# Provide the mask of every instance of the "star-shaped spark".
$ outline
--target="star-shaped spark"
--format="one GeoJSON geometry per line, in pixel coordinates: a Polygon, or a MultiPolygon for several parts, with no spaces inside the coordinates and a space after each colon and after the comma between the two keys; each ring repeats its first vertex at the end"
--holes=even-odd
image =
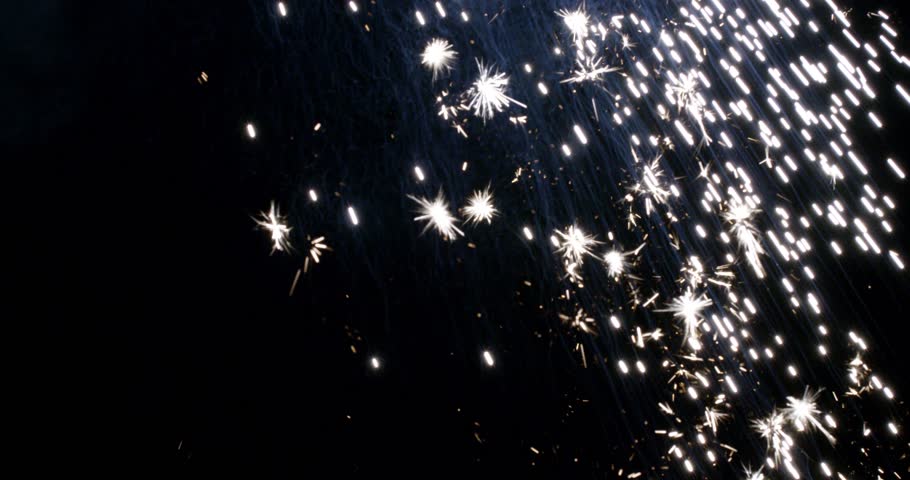
{"type": "Polygon", "coordinates": [[[421,54],[421,63],[432,72],[434,81],[442,72],[451,70],[454,61],[458,54],[447,40],[438,38],[434,38],[428,42],[421,54]]]}
{"type": "Polygon", "coordinates": [[[287,251],[290,247],[288,236],[291,228],[287,226],[285,218],[280,213],[274,201],[270,205],[270,209],[268,213],[264,212],[260,212],[260,219],[255,220],[258,225],[263,229],[269,232],[273,243],[272,252],[277,251],[287,251]]]}
{"type": "Polygon", "coordinates": [[[559,238],[556,243],[558,243],[557,252],[561,253],[567,264],[582,265],[584,255],[591,255],[591,247],[599,243],[593,235],[586,235],[581,229],[573,225],[568,227],[565,232],[555,231],[555,233],[559,238]]]}
{"type": "Polygon", "coordinates": [[[790,450],[793,445],[793,441],[789,434],[785,431],[786,421],[786,415],[775,410],[766,418],[753,421],[754,428],[759,432],[760,436],[766,440],[768,449],[772,454],[775,462],[779,462],[782,457],[788,459],[791,457],[790,450]]]}
{"type": "Polygon", "coordinates": [[[489,224],[498,213],[493,204],[492,192],[488,188],[481,191],[475,191],[469,199],[467,206],[462,208],[462,212],[467,218],[468,222],[475,224],[485,221],[489,224]]]}
{"type": "Polygon", "coordinates": [[[732,224],[731,231],[746,259],[758,277],[763,279],[764,271],[758,255],[765,253],[758,238],[758,231],[751,220],[759,210],[746,203],[737,201],[732,203],[728,211],[723,213],[723,218],[732,224]]]}
{"type": "Polygon", "coordinates": [[[622,34],[621,39],[622,49],[625,50],[630,49],[636,46],[636,44],[632,42],[630,36],[627,34],[622,34]]]}
{"type": "Polygon", "coordinates": [[[729,417],[729,414],[720,411],[712,407],[707,407],[705,410],[705,414],[704,425],[710,427],[712,431],[716,434],[718,424],[722,422],[729,417]]]}
{"type": "Polygon", "coordinates": [[[627,262],[625,258],[628,254],[614,249],[607,252],[604,256],[604,262],[607,266],[608,272],[610,276],[617,277],[624,273],[627,267],[627,262]]]}
{"type": "Polygon", "coordinates": [[[526,109],[526,105],[506,95],[505,92],[509,82],[509,77],[504,73],[496,71],[494,67],[484,65],[481,61],[477,60],[479,75],[467,93],[469,98],[468,107],[473,110],[475,115],[487,120],[513,103],[526,109]]]}
{"type": "Polygon", "coordinates": [[[463,232],[456,227],[457,219],[450,214],[448,204],[444,198],[441,189],[434,200],[429,200],[424,198],[408,195],[408,198],[416,202],[420,205],[419,216],[415,217],[414,221],[427,221],[422,233],[433,227],[445,240],[452,241],[459,235],[463,235],[463,232]]]}
{"type": "Polygon", "coordinates": [[[684,338],[694,350],[698,350],[702,347],[698,341],[699,333],[698,328],[702,320],[702,310],[712,305],[712,302],[704,293],[697,295],[690,290],[686,290],[682,295],[673,299],[666,309],[659,311],[672,312],[674,317],[682,321],[684,329],[684,338]]]}
{"type": "Polygon", "coordinates": [[[641,169],[641,180],[632,187],[633,192],[645,197],[645,204],[646,214],[650,215],[654,207],[653,203],[664,204],[671,194],[670,190],[665,187],[663,183],[664,173],[660,165],[661,156],[657,156],[650,163],[644,163],[641,169]]]}
{"type": "Polygon", "coordinates": [[[582,6],[574,10],[562,9],[555,13],[562,18],[564,23],[568,28],[572,34],[573,38],[573,42],[577,42],[581,39],[585,38],[588,34],[588,26],[589,18],[582,6]]]}
{"type": "Polygon", "coordinates": [[[671,83],[668,88],[674,95],[679,112],[681,112],[689,107],[699,105],[697,93],[698,86],[697,75],[693,72],[681,74],[677,77],[671,77],[671,83]]]}
{"type": "Polygon", "coordinates": [[[601,80],[604,74],[612,72],[619,71],[619,67],[608,65],[603,65],[603,57],[588,57],[576,60],[577,68],[573,71],[573,75],[560,83],[580,83],[586,81],[596,82],[601,80]]]}
{"type": "Polygon", "coordinates": [[[756,471],[754,471],[750,468],[745,468],[744,471],[745,480],[765,480],[766,478],[762,472],[763,468],[760,468],[756,471]]]}
{"type": "Polygon", "coordinates": [[[801,398],[787,396],[788,406],[782,410],[786,417],[791,421],[798,431],[810,430],[814,428],[823,433],[832,444],[835,443],[835,437],[827,430],[826,430],[819,420],[821,412],[817,407],[817,399],[821,391],[813,392],[807,387],[801,398]]]}

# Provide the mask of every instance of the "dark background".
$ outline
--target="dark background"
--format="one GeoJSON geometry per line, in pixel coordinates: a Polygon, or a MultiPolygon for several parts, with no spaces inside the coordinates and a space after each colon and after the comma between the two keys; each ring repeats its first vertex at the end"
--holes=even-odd
{"type": "MultiPolygon", "coordinates": [[[[14,193],[25,175],[36,181],[11,204],[6,232],[22,242],[12,254],[26,266],[13,281],[27,289],[26,308],[6,320],[39,328],[41,336],[12,367],[25,378],[27,436],[20,439],[37,474],[60,468],[103,475],[203,478],[399,473],[433,475],[544,472],[598,479],[628,458],[621,411],[611,403],[619,394],[598,369],[578,370],[566,339],[534,307],[542,291],[514,292],[527,273],[508,268],[523,252],[504,252],[479,274],[455,260],[449,246],[418,240],[408,218],[395,220],[403,206],[395,181],[412,163],[388,167],[381,161],[397,153],[388,135],[421,120],[399,113],[395,102],[407,93],[376,87],[396,62],[348,38],[361,32],[337,2],[290,5],[295,28],[277,26],[272,2],[112,2],[102,6],[80,2],[28,2],[3,17],[3,139],[14,193]],[[299,263],[268,252],[268,241],[249,219],[274,199],[304,210],[303,192],[312,185],[323,195],[358,195],[364,231],[301,280],[294,298],[286,294],[299,263]],[[487,344],[496,353],[497,369],[484,368],[479,354],[487,344]],[[242,129],[248,120],[258,124],[260,136],[250,143],[242,129]],[[384,361],[378,373],[367,368],[373,353],[384,361]],[[311,131],[316,122],[324,122],[325,134],[311,131]],[[210,77],[204,85],[196,80],[202,70],[210,77]]],[[[864,325],[876,346],[875,359],[901,394],[910,391],[899,366],[910,364],[902,335],[908,289],[903,277],[882,275],[859,259],[846,259],[829,282],[848,297],[838,311],[864,325]]],[[[869,138],[898,158],[907,158],[906,107],[881,112],[894,126],[885,138],[869,138]]],[[[296,230],[346,223],[342,200],[329,199],[296,230]]],[[[889,189],[903,208],[909,199],[903,186],[889,189]]],[[[891,5],[903,34],[906,7],[891,5]]],[[[500,247],[493,233],[478,242],[500,247]]]]}

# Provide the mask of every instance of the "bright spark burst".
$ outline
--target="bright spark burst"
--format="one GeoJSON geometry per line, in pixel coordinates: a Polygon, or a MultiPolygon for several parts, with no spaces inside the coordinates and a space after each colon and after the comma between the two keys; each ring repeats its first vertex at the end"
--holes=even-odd
{"type": "Polygon", "coordinates": [[[670,191],[663,183],[664,172],[660,164],[661,156],[657,156],[651,162],[643,164],[641,168],[640,181],[632,187],[632,191],[637,194],[644,197],[646,214],[650,215],[654,208],[654,204],[665,204],[671,195],[670,191]]]}
{"type": "Polygon", "coordinates": [[[787,397],[788,406],[782,410],[782,411],[793,424],[797,431],[803,431],[810,430],[814,428],[823,433],[832,444],[835,443],[835,438],[822,424],[818,419],[822,412],[817,407],[817,399],[821,391],[812,392],[807,386],[802,398],[797,398],[790,396],[787,397]]]}
{"type": "Polygon", "coordinates": [[[637,46],[633,41],[632,43],[630,36],[627,34],[622,34],[621,39],[622,49],[625,50],[629,50],[636,46],[637,46]]]}
{"type": "Polygon", "coordinates": [[[557,14],[562,18],[564,23],[568,28],[572,34],[573,38],[573,42],[577,42],[588,35],[588,27],[589,17],[582,6],[574,10],[563,9],[558,11],[557,14]]]}
{"type": "Polygon", "coordinates": [[[274,201],[272,201],[268,212],[262,212],[259,219],[255,220],[258,225],[263,229],[269,232],[273,243],[272,252],[276,251],[287,251],[290,247],[288,235],[291,229],[286,223],[286,219],[281,215],[274,201]]]}
{"type": "Polygon", "coordinates": [[[765,480],[766,478],[762,472],[763,468],[759,468],[757,471],[753,471],[751,468],[746,468],[744,471],[745,480],[765,480]]]}
{"type": "Polygon", "coordinates": [[[462,208],[462,212],[467,218],[468,222],[475,224],[485,221],[489,224],[492,222],[492,218],[499,213],[493,204],[492,192],[488,188],[481,191],[475,191],[468,200],[468,204],[462,208]]]}
{"type": "Polygon", "coordinates": [[[414,221],[427,221],[422,233],[431,228],[435,229],[445,240],[452,241],[459,235],[463,235],[463,232],[456,227],[457,220],[448,210],[448,204],[445,200],[441,189],[434,200],[429,200],[424,198],[408,195],[408,198],[416,202],[420,205],[419,216],[415,217],[414,221]]]}
{"type": "Polygon", "coordinates": [[[628,265],[627,257],[631,255],[631,252],[623,252],[613,249],[604,254],[604,263],[606,264],[609,275],[615,278],[626,272],[628,265]]]}
{"type": "Polygon", "coordinates": [[[705,412],[704,425],[711,428],[712,432],[716,433],[717,431],[718,424],[722,422],[729,417],[729,414],[720,411],[712,407],[706,407],[705,412]]]}
{"type": "Polygon", "coordinates": [[[579,83],[587,81],[594,82],[602,80],[602,76],[607,73],[619,71],[619,67],[603,64],[604,61],[602,57],[586,57],[575,61],[577,66],[572,76],[566,79],[561,81],[561,83],[579,83]]]}
{"type": "Polygon", "coordinates": [[[556,231],[554,233],[561,239],[556,251],[562,254],[567,264],[581,265],[585,255],[592,255],[591,248],[600,242],[596,241],[594,235],[586,235],[581,229],[574,225],[567,227],[566,232],[556,231]]]}
{"type": "Polygon", "coordinates": [[[491,119],[497,113],[502,111],[512,103],[527,108],[524,104],[510,97],[505,94],[510,78],[504,73],[496,71],[494,67],[484,65],[481,61],[477,60],[479,75],[467,93],[469,97],[468,108],[472,109],[475,115],[486,120],[491,119]]]}
{"type": "Polygon", "coordinates": [[[454,62],[458,54],[454,49],[451,43],[444,39],[434,38],[428,42],[421,54],[421,63],[432,72],[434,80],[442,73],[451,69],[454,62]]]}
{"type": "Polygon", "coordinates": [[[755,215],[759,210],[743,202],[736,201],[732,203],[728,211],[723,213],[723,218],[732,224],[731,231],[746,259],[758,277],[763,278],[765,273],[758,255],[765,253],[758,237],[758,231],[752,221],[755,215]]]}
{"type": "Polygon", "coordinates": [[[697,95],[698,89],[697,75],[693,72],[689,72],[676,76],[671,77],[671,82],[669,88],[674,94],[679,113],[691,107],[701,106],[697,95]]]}
{"type": "Polygon", "coordinates": [[[785,430],[787,416],[782,413],[775,410],[766,418],[753,421],[754,428],[759,432],[760,436],[766,440],[768,450],[772,453],[775,462],[780,462],[781,458],[790,460],[791,456],[790,451],[793,445],[792,437],[785,430]]]}
{"type": "Polygon", "coordinates": [[[701,347],[698,341],[699,333],[699,326],[702,320],[702,310],[714,304],[704,293],[697,295],[691,290],[687,289],[683,294],[676,298],[669,304],[667,308],[661,311],[672,313],[674,317],[682,321],[684,328],[684,340],[695,350],[699,350],[701,347]]]}

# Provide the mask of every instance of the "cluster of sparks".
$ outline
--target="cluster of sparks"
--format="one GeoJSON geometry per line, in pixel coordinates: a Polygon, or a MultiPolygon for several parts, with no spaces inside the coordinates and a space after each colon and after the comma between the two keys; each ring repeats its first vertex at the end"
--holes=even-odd
{"type": "MultiPolygon", "coordinates": [[[[844,399],[880,392],[890,401],[896,396],[863,359],[869,345],[852,329],[842,345],[856,355],[839,363],[829,356],[832,331],[811,264],[822,259],[816,244],[821,228],[810,219],[826,220],[834,234],[826,240],[835,259],[847,249],[836,237],[851,236],[859,251],[888,259],[901,271],[904,267],[899,252],[887,249],[876,235],[893,233],[888,214],[896,205],[871,179],[871,168],[851,139],[849,125],[867,118],[876,129],[884,126],[873,110],[873,80],[889,61],[901,69],[910,63],[892,44],[897,34],[881,11],[879,45],[858,40],[846,15],[831,2],[764,0],[761,8],[746,8],[728,0],[679,1],[678,17],[659,26],[641,11],[607,17],[582,7],[552,12],[561,22],[555,37],[564,39],[572,72],[561,84],[592,82],[610,86],[594,93],[571,90],[569,98],[595,110],[589,118],[567,119],[576,137],[560,146],[563,158],[595,145],[584,132],[597,131],[632,154],[617,161],[628,174],[622,199],[629,209],[624,222],[613,212],[600,212],[632,242],[614,242],[613,231],[602,237],[617,245],[642,245],[633,251],[599,247],[602,243],[580,219],[566,219],[551,233],[549,245],[534,236],[535,230],[509,220],[516,213],[495,208],[491,189],[475,190],[461,209],[452,210],[441,189],[434,198],[407,195],[417,206],[416,221],[451,243],[466,235],[457,225],[501,224],[550,249],[559,263],[562,299],[574,298],[573,313],[556,315],[583,335],[610,329],[631,340],[623,349],[587,338],[578,343],[604,352],[621,375],[656,371],[654,384],[669,385],[654,410],[673,419],[655,431],[669,443],[664,460],[686,471],[707,474],[720,462],[762,462],[763,468],[739,470],[744,478],[761,479],[777,471],[800,479],[810,459],[826,477],[849,478],[828,463],[797,448],[800,435],[817,433],[834,445],[839,422],[828,411],[844,399]],[[782,336],[771,317],[786,310],[811,326],[822,368],[843,367],[844,385],[828,386],[831,402],[813,382],[812,367],[795,351],[807,340],[782,336]],[[766,445],[765,459],[723,443],[724,428],[743,414],[766,445]],[[605,288],[617,288],[624,301],[611,304],[616,314],[601,318],[583,312],[599,310],[582,279],[604,275],[612,280],[605,288]],[[802,211],[797,203],[781,202],[796,181],[819,187],[802,211]],[[786,397],[786,405],[766,412],[742,413],[757,398],[766,399],[776,394],[786,397]],[[800,49],[808,39],[820,45],[825,16],[846,41],[800,49]],[[763,386],[762,376],[789,380],[788,392],[803,391],[797,397],[763,386]],[[675,279],[648,270],[660,265],[677,265],[675,279]],[[758,159],[745,148],[750,142],[766,150],[758,159]],[[671,320],[661,328],[643,328],[655,318],[671,320]],[[855,182],[856,188],[837,191],[835,181],[855,182]],[[593,257],[601,269],[581,267],[593,257]],[[774,296],[783,300],[764,304],[758,298],[774,296]],[[682,413],[699,404],[698,416],[682,413]],[[782,52],[770,51],[772,40],[782,52]]],[[[469,110],[485,125],[511,106],[528,107],[508,94],[510,75],[476,59],[477,77],[456,96],[442,88],[435,97],[443,121],[452,121],[469,110]]],[[[455,68],[459,57],[449,39],[431,37],[418,58],[434,79],[455,68]]],[[[273,251],[289,251],[289,228],[274,205],[255,222],[271,236],[273,251]]],[[[310,240],[309,258],[318,263],[325,246],[323,236],[310,240]]],[[[511,123],[545,125],[553,119],[521,117],[511,123]]],[[[893,159],[882,161],[901,181],[905,174],[893,159]]],[[[491,350],[483,349],[482,360],[490,367],[495,366],[491,350]]],[[[536,86],[541,97],[551,93],[543,78],[536,86]]],[[[894,90],[910,104],[910,94],[899,84],[894,90]]],[[[844,459],[843,472],[863,470],[844,459]]],[[[452,123],[464,138],[468,123],[452,123]]],[[[428,23],[421,11],[415,17],[422,28],[428,23]]],[[[442,4],[435,3],[441,20],[447,18],[442,4]]],[[[898,433],[894,421],[884,431],[898,433]]],[[[348,209],[351,220],[357,223],[353,206],[348,209]]]]}

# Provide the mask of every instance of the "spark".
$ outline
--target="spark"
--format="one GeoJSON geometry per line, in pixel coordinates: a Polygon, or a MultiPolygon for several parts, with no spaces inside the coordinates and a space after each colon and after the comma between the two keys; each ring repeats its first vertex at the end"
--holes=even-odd
{"type": "Polygon", "coordinates": [[[286,219],[281,215],[274,201],[271,203],[269,212],[262,212],[259,219],[255,221],[261,228],[269,232],[273,243],[272,252],[276,251],[286,251],[290,247],[288,235],[291,229],[286,223],[286,219]]]}
{"type": "Polygon", "coordinates": [[[712,432],[716,433],[718,424],[722,422],[729,417],[729,414],[721,412],[711,407],[707,407],[705,410],[705,414],[704,425],[711,428],[712,432]]]}
{"type": "Polygon", "coordinates": [[[562,19],[572,34],[573,38],[573,42],[577,42],[588,35],[588,27],[589,17],[582,6],[575,10],[561,9],[557,13],[562,19]]]}
{"type": "Polygon", "coordinates": [[[567,264],[571,264],[582,265],[584,255],[592,255],[591,247],[599,243],[593,235],[586,235],[581,229],[574,225],[567,227],[566,232],[554,231],[562,241],[557,240],[557,251],[562,254],[567,264]]]}
{"type": "Polygon", "coordinates": [[[629,266],[628,257],[634,254],[634,252],[623,252],[613,249],[604,254],[603,260],[607,267],[608,273],[611,276],[615,278],[620,276],[625,273],[629,266]]]}
{"type": "Polygon", "coordinates": [[[485,220],[489,225],[492,221],[492,218],[498,214],[498,210],[494,207],[492,194],[489,187],[481,191],[475,191],[469,199],[467,206],[463,207],[462,212],[467,218],[469,223],[477,224],[485,220]]]}
{"type": "Polygon", "coordinates": [[[451,70],[452,65],[458,54],[447,40],[438,38],[434,38],[428,42],[421,54],[421,63],[432,72],[434,81],[442,72],[451,70]]]}
{"type": "Polygon", "coordinates": [[[494,359],[490,351],[486,350],[483,352],[483,356],[484,360],[489,367],[493,367],[494,365],[494,359]]]}
{"type": "Polygon", "coordinates": [[[645,197],[645,210],[649,216],[653,210],[653,203],[665,204],[671,194],[670,190],[665,187],[663,183],[663,179],[664,173],[660,165],[661,156],[658,156],[650,162],[643,165],[640,173],[641,180],[632,187],[632,191],[637,193],[645,197]]]}
{"type": "Polygon", "coordinates": [[[772,453],[775,462],[779,462],[781,458],[790,459],[790,450],[793,444],[792,437],[785,431],[786,421],[786,415],[775,410],[766,418],[753,421],[754,428],[759,432],[760,436],[766,440],[768,450],[772,453]]]}
{"type": "Polygon", "coordinates": [[[802,397],[798,398],[787,396],[788,406],[782,411],[794,425],[798,431],[803,431],[814,428],[822,432],[831,443],[835,443],[835,439],[833,435],[827,431],[818,419],[821,412],[817,407],[816,401],[822,390],[813,392],[807,387],[802,397]]]}
{"type": "Polygon", "coordinates": [[[751,468],[744,469],[745,480],[765,480],[765,476],[762,472],[763,468],[760,468],[756,471],[751,470],[751,468]]]}
{"type": "Polygon", "coordinates": [[[622,34],[621,38],[622,48],[623,50],[627,50],[632,48],[636,46],[636,44],[632,42],[630,36],[627,34],[622,34]]]}
{"type": "Polygon", "coordinates": [[[415,217],[414,221],[427,221],[422,233],[433,227],[445,240],[452,241],[459,235],[463,235],[463,232],[456,227],[455,222],[458,220],[450,214],[448,204],[444,198],[441,189],[434,200],[430,200],[409,195],[408,198],[416,202],[420,205],[419,216],[415,217]]]}
{"type": "Polygon", "coordinates": [[[671,84],[669,88],[675,95],[675,99],[679,113],[693,105],[701,105],[698,101],[697,90],[698,86],[696,73],[690,72],[687,74],[682,74],[678,76],[671,77],[671,84]]]}
{"type": "Polygon", "coordinates": [[[475,115],[482,118],[486,121],[513,103],[525,108],[524,104],[506,95],[505,91],[508,86],[509,78],[505,73],[496,71],[494,67],[484,65],[481,61],[477,60],[479,75],[467,93],[470,98],[467,106],[474,111],[475,115]]]}
{"type": "Polygon", "coordinates": [[[310,248],[309,253],[314,262],[318,264],[320,262],[320,258],[324,251],[330,251],[331,249],[325,242],[325,236],[320,236],[310,240],[310,248]]]}
{"type": "Polygon", "coordinates": [[[754,208],[743,202],[736,201],[732,203],[728,211],[723,213],[723,218],[728,222],[732,223],[731,232],[736,239],[740,248],[743,252],[746,259],[758,277],[763,278],[765,273],[758,255],[765,253],[758,238],[758,232],[752,221],[758,209],[754,208]]]}
{"type": "Polygon", "coordinates": [[[714,303],[703,293],[697,296],[690,290],[686,290],[683,294],[673,300],[666,309],[659,311],[671,312],[675,318],[682,320],[684,328],[684,339],[695,350],[701,349],[698,340],[699,332],[698,328],[702,320],[702,311],[714,303]]]}
{"type": "Polygon", "coordinates": [[[603,57],[586,57],[576,61],[577,68],[573,71],[573,75],[560,83],[579,83],[587,81],[596,82],[602,80],[602,76],[607,73],[619,71],[619,67],[608,65],[603,65],[603,57]]]}

